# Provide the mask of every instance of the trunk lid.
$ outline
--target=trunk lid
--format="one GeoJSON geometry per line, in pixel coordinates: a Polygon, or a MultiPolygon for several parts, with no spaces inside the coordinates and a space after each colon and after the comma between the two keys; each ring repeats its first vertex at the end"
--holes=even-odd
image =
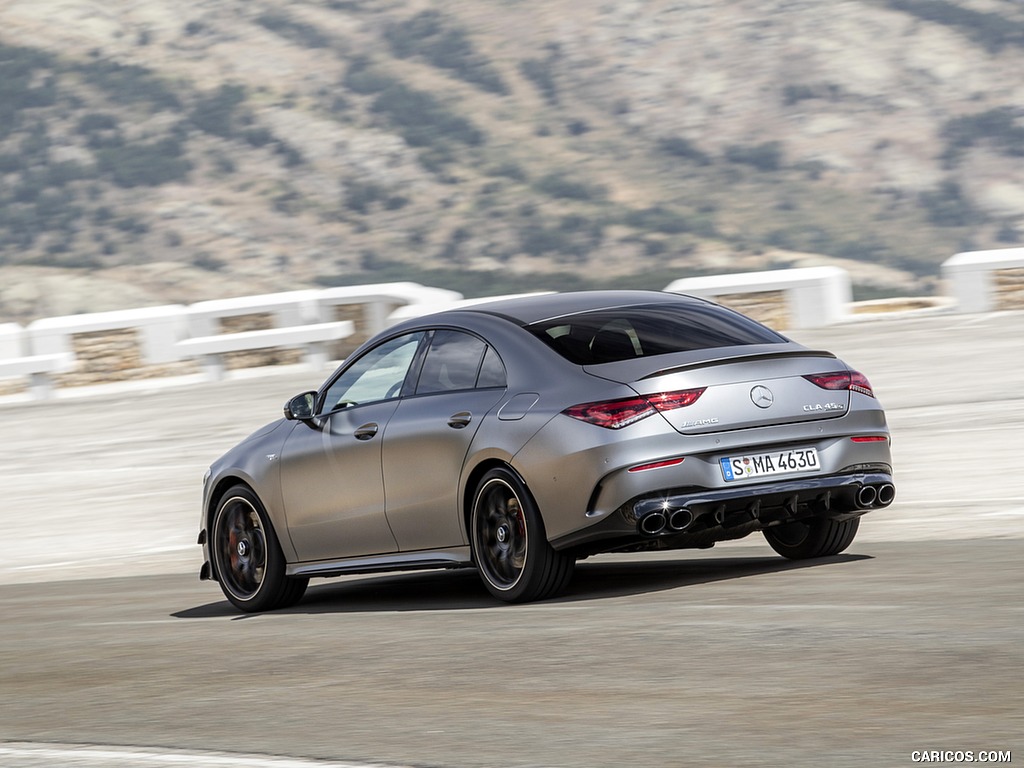
{"type": "Polygon", "coordinates": [[[841,417],[849,410],[850,390],[825,390],[804,376],[847,370],[847,366],[829,352],[810,350],[794,343],[716,348],[631,359],[583,367],[589,374],[628,385],[642,396],[701,388],[707,388],[692,405],[660,412],[681,434],[696,435],[740,429],[814,421],[841,417]]]}

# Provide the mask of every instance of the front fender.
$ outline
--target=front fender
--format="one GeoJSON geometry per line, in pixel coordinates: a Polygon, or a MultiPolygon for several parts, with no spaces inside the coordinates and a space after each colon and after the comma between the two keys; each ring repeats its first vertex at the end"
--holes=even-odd
{"type": "Polygon", "coordinates": [[[286,561],[295,561],[295,551],[288,533],[281,490],[279,458],[284,441],[295,427],[308,428],[298,422],[290,422],[282,419],[255,433],[231,449],[212,464],[204,486],[201,525],[201,530],[208,533],[217,504],[224,493],[233,485],[245,484],[255,492],[264,506],[280,542],[286,561]]]}

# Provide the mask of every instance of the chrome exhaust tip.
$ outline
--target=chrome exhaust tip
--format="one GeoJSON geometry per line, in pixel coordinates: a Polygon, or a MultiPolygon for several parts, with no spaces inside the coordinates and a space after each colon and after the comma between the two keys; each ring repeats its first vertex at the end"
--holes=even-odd
{"type": "Polygon", "coordinates": [[[685,507],[672,512],[668,519],[668,526],[675,531],[682,531],[688,528],[694,522],[694,515],[690,509],[685,507]]]}
{"type": "Polygon", "coordinates": [[[896,490],[893,484],[889,483],[884,483],[877,488],[876,501],[879,506],[888,506],[895,500],[896,490]]]}
{"type": "Polygon", "coordinates": [[[876,502],[877,496],[877,491],[873,486],[863,485],[857,492],[855,497],[858,508],[865,509],[870,507],[876,502]]]}
{"type": "Polygon", "coordinates": [[[641,533],[648,535],[654,535],[659,533],[665,529],[668,522],[665,514],[661,512],[652,512],[639,520],[638,527],[641,533]]]}

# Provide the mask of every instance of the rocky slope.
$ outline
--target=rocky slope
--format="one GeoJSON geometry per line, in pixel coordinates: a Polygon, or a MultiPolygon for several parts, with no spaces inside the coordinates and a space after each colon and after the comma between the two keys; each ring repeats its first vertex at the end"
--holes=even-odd
{"type": "Polygon", "coordinates": [[[479,0],[473,3],[384,0],[146,0],[7,0],[0,8],[0,321],[327,284],[401,278],[447,283],[470,293],[594,284],[662,285],[681,275],[824,263],[850,266],[862,295],[932,292],[940,262],[958,250],[1016,245],[1024,234],[1024,10],[1013,0],[758,0],[628,0],[612,3],[527,0],[479,0]]]}

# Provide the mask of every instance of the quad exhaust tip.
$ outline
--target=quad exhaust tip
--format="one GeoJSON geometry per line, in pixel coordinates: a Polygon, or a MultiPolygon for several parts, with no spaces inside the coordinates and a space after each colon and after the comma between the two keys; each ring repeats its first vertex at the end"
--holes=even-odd
{"type": "Polygon", "coordinates": [[[668,519],[668,525],[674,531],[682,531],[688,528],[694,522],[694,515],[690,509],[684,507],[672,512],[668,519]]]}
{"type": "MultiPolygon", "coordinates": [[[[688,530],[697,521],[697,515],[687,506],[659,508],[659,507],[639,517],[636,524],[639,532],[644,535],[655,536],[667,531],[680,532],[688,530]]],[[[873,485],[860,485],[851,495],[845,495],[842,507],[848,510],[852,507],[862,510],[889,506],[895,500],[896,492],[894,484],[887,482],[873,485]]],[[[717,525],[724,525],[726,521],[726,506],[721,504],[701,519],[717,525]]],[[[791,515],[795,513],[799,504],[799,498],[794,496],[784,502],[783,509],[791,515]]],[[[755,501],[748,506],[747,511],[753,521],[760,517],[760,501],[755,501]]],[[[834,507],[830,491],[825,498],[826,510],[834,507]]]]}
{"type": "Polygon", "coordinates": [[[653,512],[640,519],[638,525],[641,532],[648,535],[654,535],[663,531],[668,524],[668,519],[664,513],[660,512],[653,512]]]}
{"type": "Polygon", "coordinates": [[[869,485],[861,486],[857,491],[854,498],[857,509],[865,509],[885,507],[889,506],[895,499],[896,491],[895,486],[891,483],[883,483],[875,486],[869,485]]]}
{"type": "Polygon", "coordinates": [[[656,535],[668,530],[675,532],[684,531],[692,525],[695,519],[694,513],[688,508],[684,507],[675,509],[657,510],[644,515],[638,522],[638,530],[645,535],[656,535]]]}
{"type": "Polygon", "coordinates": [[[875,502],[877,498],[877,492],[874,486],[864,485],[856,492],[856,502],[858,507],[862,509],[870,508],[875,502]]]}
{"type": "Polygon", "coordinates": [[[890,483],[886,483],[878,486],[876,497],[876,503],[880,506],[888,506],[895,500],[896,490],[894,485],[890,483]]]}

